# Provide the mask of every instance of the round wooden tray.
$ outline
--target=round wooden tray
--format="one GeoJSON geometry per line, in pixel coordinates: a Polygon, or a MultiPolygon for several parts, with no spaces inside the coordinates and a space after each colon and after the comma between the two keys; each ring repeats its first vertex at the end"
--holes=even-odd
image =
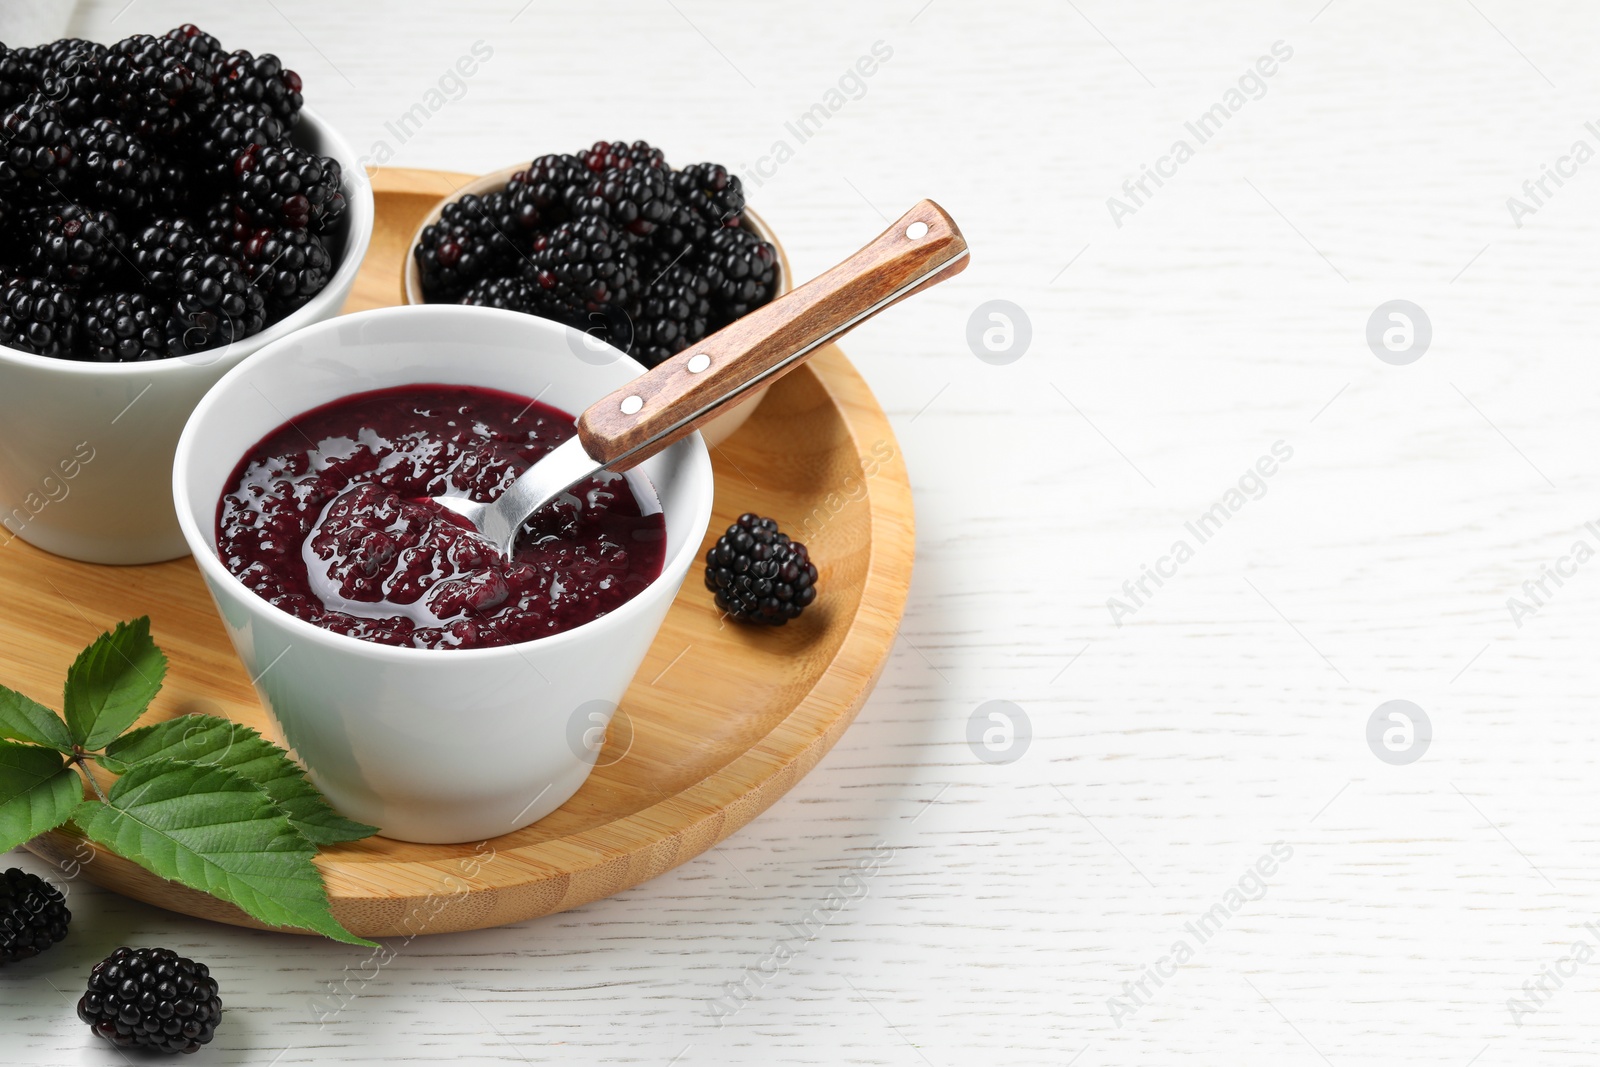
{"type": "MultiPolygon", "coordinates": [[[[782,628],[759,629],[722,622],[695,569],[687,580],[613,721],[596,768],[584,787],[556,813],[520,831],[476,845],[419,845],[377,838],[325,850],[318,858],[338,920],[357,934],[374,937],[462,931],[511,923],[575,907],[632,887],[698,855],[752,820],[816,765],[853,719],[882,671],[904,609],[914,554],[913,509],[906,471],[890,424],[865,383],[838,348],[831,345],[775,384],[749,423],[712,452],[717,496],[706,546],[744,510],[771,516],[809,546],[820,570],[819,598],[802,618],[782,628]]],[[[171,660],[167,683],[144,722],[202,710],[262,728],[267,722],[191,559],[135,568],[98,567],[54,557],[15,539],[0,549],[0,642],[4,683],[48,702],[80,648],[119,620],[150,614],[155,638],[171,660]]],[[[373,176],[379,218],[371,247],[346,311],[395,304],[401,268],[419,218],[470,177],[433,171],[383,170],[373,176]]],[[[89,881],[173,911],[243,926],[259,925],[230,905],[160,879],[70,832],[56,831],[28,844],[33,853],[57,863],[76,862],[89,881]]]]}

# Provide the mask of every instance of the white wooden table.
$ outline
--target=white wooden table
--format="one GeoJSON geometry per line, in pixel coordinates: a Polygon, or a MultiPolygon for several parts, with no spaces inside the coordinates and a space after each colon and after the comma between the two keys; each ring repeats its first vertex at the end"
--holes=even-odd
{"type": "Polygon", "coordinates": [[[802,276],[825,267],[919,197],[934,196],[960,220],[975,250],[966,275],[857,332],[845,345],[893,416],[917,489],[920,558],[902,642],[861,719],[815,773],[724,847],[613,900],[507,929],[416,939],[383,971],[357,975],[358,949],[193,922],[75,883],[73,937],[32,966],[0,972],[0,1062],[45,1065],[120,1063],[71,1014],[88,966],[119,943],[164,944],[211,963],[230,1013],[205,1061],[215,1064],[459,1063],[816,1064],[1504,1064],[1590,1062],[1600,990],[1600,794],[1589,771],[1600,737],[1595,695],[1600,561],[1562,563],[1578,540],[1600,549],[1596,350],[1600,161],[1562,163],[1579,140],[1600,151],[1600,13],[1592,5],[1471,0],[1131,4],[948,0],[770,6],[688,0],[583,5],[514,0],[357,6],[288,0],[218,10],[167,0],[94,0],[73,30],[107,40],[196,18],[231,46],[278,52],[305,77],[308,97],[358,145],[389,143],[393,164],[479,171],[603,138],[649,137],[679,163],[712,158],[758,174],[750,199],[781,233],[802,276]],[[1386,363],[1366,342],[1368,317],[1398,298],[1424,310],[1432,341],[1414,363],[1386,363]],[[1009,364],[979,359],[967,342],[969,319],[992,299],[1024,310],[1032,342],[1009,364]],[[387,130],[480,40],[494,53],[408,141],[387,130]],[[1032,727],[998,755],[968,744],[969,717],[989,700],[1021,706],[1032,727]],[[875,845],[892,852],[859,894],[807,939],[792,930],[875,845]],[[891,53],[803,143],[789,129],[878,43],[891,53]],[[1398,698],[1423,709],[1432,732],[1379,723],[1399,752],[1367,741],[1374,709],[1398,698]],[[1559,564],[1568,574],[1535,603],[1521,587],[1559,564]],[[332,986],[348,1005],[318,1019],[332,986]]]}

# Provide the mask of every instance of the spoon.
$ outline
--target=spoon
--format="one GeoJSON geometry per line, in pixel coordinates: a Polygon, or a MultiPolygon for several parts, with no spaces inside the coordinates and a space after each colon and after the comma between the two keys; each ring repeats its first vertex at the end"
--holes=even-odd
{"type": "Polygon", "coordinates": [[[932,200],[922,200],[870,244],[818,277],[724,327],[588,407],[576,420],[578,433],[539,459],[490,504],[458,496],[435,496],[434,502],[462,516],[509,558],[524,521],[575,484],[606,470],[619,474],[653,456],[737,402],[751,390],[794,369],[824,345],[903,298],[957,274],[969,264],[967,243],[952,219],[932,200]]]}

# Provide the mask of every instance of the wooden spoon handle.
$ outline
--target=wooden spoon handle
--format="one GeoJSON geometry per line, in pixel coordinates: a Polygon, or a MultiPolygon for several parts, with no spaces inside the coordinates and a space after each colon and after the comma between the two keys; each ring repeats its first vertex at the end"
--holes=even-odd
{"type": "Polygon", "coordinates": [[[629,469],[696,429],[754,388],[798,367],[817,348],[914,292],[959,273],[968,263],[966,242],[953,220],[933,201],[924,199],[856,254],[806,284],[761,307],[673,357],[587,408],[577,420],[579,437],[590,456],[614,472],[629,469]]]}

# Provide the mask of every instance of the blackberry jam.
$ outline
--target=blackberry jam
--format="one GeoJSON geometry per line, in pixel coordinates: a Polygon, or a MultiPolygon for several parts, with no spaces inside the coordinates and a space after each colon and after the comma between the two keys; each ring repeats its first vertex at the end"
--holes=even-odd
{"type": "Polygon", "coordinates": [[[457,495],[492,502],[530,465],[576,432],[572,417],[546,404],[498,391],[452,385],[415,385],[357,394],[302,414],[262,439],[239,463],[218,506],[218,553],[232,575],[275,606],[325,629],[381,644],[432,649],[482,648],[534,640],[598,619],[634,597],[661,573],[666,545],[665,522],[653,492],[641,476],[603,474],[573,487],[525,523],[512,558],[506,559],[459,516],[431,502],[430,497],[457,495]]]}

